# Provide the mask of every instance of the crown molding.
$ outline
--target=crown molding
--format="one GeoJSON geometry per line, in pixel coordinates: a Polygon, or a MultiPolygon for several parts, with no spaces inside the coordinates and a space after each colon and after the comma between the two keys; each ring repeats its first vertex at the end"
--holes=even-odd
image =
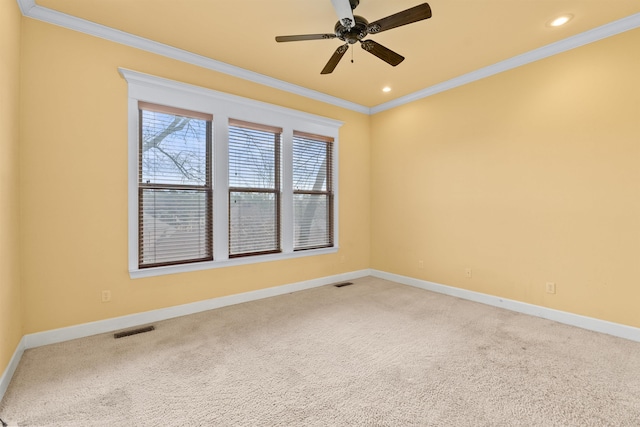
{"type": "Polygon", "coordinates": [[[364,106],[261,74],[170,46],[86,20],[36,5],[34,0],[16,0],[24,16],[121,44],[146,51],[200,67],[291,93],[364,114],[370,114],[370,109],[364,106]]]}
{"type": "Polygon", "coordinates": [[[21,12],[25,16],[76,31],[149,52],[256,83],[360,113],[371,115],[409,103],[506,71],[612,36],[640,27],[640,13],[635,14],[539,48],[437,84],[388,102],[370,108],[362,105],[306,88],[193,53],[108,27],[37,5],[34,0],[17,0],[21,12]]]}
{"type": "Polygon", "coordinates": [[[506,71],[555,55],[633,29],[640,27],[640,12],[618,20],[542,47],[477,70],[399,98],[371,108],[371,115],[390,109],[452,89],[490,76],[506,71]]]}
{"type": "Polygon", "coordinates": [[[29,16],[29,12],[32,8],[36,6],[35,1],[36,0],[17,0],[17,2],[22,14],[25,16],[29,16]]]}

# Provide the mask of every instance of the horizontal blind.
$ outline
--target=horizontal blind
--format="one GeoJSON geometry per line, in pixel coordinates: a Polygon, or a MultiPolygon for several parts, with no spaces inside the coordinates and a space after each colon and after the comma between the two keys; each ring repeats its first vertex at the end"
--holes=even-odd
{"type": "Polygon", "coordinates": [[[207,260],[211,259],[212,246],[211,239],[211,227],[208,213],[210,209],[210,192],[197,190],[153,189],[141,188],[140,221],[141,228],[140,239],[140,264],[144,266],[173,264],[178,262],[207,260]]]}
{"type": "Polygon", "coordinates": [[[280,128],[230,119],[229,129],[229,257],[280,252],[280,150],[282,130],[280,128]]]}
{"type": "Polygon", "coordinates": [[[138,104],[138,109],[153,112],[165,113],[166,114],[198,119],[206,121],[213,121],[213,114],[205,113],[194,111],[168,106],[139,101],[138,104]]]}
{"type": "Polygon", "coordinates": [[[139,267],[150,267],[208,260],[213,260],[211,153],[212,123],[210,115],[140,102],[139,165],[139,267]]]}
{"type": "Polygon", "coordinates": [[[333,193],[332,156],[333,138],[299,132],[294,132],[293,139],[293,177],[294,199],[294,250],[310,249],[333,246],[333,193]]]}

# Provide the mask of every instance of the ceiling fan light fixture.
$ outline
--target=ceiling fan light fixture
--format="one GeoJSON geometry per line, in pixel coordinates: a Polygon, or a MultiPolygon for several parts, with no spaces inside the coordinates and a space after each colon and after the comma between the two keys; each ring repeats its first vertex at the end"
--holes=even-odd
{"type": "Polygon", "coordinates": [[[382,91],[386,93],[390,92],[391,91],[391,87],[387,86],[386,86],[382,88],[382,91]]]}
{"type": "Polygon", "coordinates": [[[573,15],[567,14],[554,18],[553,20],[549,21],[547,25],[551,27],[558,27],[564,25],[570,21],[573,17],[573,15]]]}

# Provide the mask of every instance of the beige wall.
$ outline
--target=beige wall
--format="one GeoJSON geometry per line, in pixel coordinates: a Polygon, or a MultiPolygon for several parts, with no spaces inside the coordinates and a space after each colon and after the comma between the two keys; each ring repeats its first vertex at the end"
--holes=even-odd
{"type": "Polygon", "coordinates": [[[369,268],[369,117],[262,86],[26,18],[24,24],[22,90],[23,111],[21,136],[23,259],[22,287],[26,306],[25,329],[26,334],[191,302],[369,268]],[[134,280],[129,278],[127,267],[127,84],[117,71],[118,66],[345,121],[340,133],[340,219],[340,251],[336,254],[134,280]],[[112,302],[101,303],[101,290],[111,290],[112,302]]]}
{"type": "Polygon", "coordinates": [[[0,174],[0,372],[4,371],[21,335],[367,268],[372,268],[639,327],[637,278],[640,274],[640,119],[639,29],[370,117],[22,17],[13,1],[0,2],[0,174]],[[134,280],[127,274],[127,86],[116,70],[123,67],[345,121],[340,133],[340,250],[339,254],[134,280]],[[112,290],[112,302],[100,303],[102,289],[112,290]],[[545,294],[544,284],[555,281],[558,294],[545,294]],[[472,278],[465,278],[464,268],[472,268],[472,278]]]}
{"type": "Polygon", "coordinates": [[[19,173],[18,169],[19,157],[18,149],[19,133],[19,72],[21,17],[20,12],[15,1],[3,0],[0,3],[0,375],[8,364],[23,334],[19,276],[19,226],[18,222],[19,212],[19,173]]]}
{"type": "Polygon", "coordinates": [[[376,115],[372,118],[372,268],[606,320],[640,327],[640,286],[640,142],[640,30],[635,30],[376,115]],[[545,293],[545,282],[556,282],[557,294],[545,293]],[[472,268],[472,278],[465,278],[465,268],[472,268]]]}

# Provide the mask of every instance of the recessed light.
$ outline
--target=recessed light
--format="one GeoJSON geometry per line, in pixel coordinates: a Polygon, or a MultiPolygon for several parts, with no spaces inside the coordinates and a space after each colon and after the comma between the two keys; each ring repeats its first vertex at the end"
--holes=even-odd
{"type": "Polygon", "coordinates": [[[573,17],[573,15],[567,14],[568,15],[563,15],[556,18],[550,21],[547,25],[551,27],[558,27],[563,25],[569,22],[573,17]]]}
{"type": "Polygon", "coordinates": [[[388,86],[385,87],[381,90],[386,93],[391,91],[391,88],[388,86]]]}

